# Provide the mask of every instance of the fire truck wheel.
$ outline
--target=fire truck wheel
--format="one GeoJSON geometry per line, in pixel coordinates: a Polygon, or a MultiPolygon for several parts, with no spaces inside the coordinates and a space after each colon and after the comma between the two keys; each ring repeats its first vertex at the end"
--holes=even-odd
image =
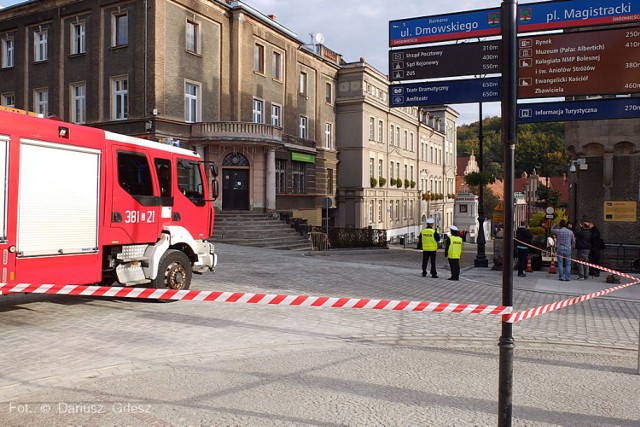
{"type": "Polygon", "coordinates": [[[178,250],[170,249],[164,254],[159,263],[158,274],[156,278],[152,283],[153,287],[163,289],[168,289],[185,290],[189,289],[192,276],[191,262],[186,254],[178,250]]]}

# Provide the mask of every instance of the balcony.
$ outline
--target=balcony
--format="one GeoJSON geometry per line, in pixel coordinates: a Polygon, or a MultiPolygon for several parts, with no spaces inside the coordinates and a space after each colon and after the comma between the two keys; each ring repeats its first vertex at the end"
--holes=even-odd
{"type": "Polygon", "coordinates": [[[196,138],[220,140],[231,139],[236,140],[241,139],[262,142],[282,142],[282,128],[271,125],[265,124],[246,122],[210,122],[208,123],[196,123],[192,124],[192,137],[196,138]]]}

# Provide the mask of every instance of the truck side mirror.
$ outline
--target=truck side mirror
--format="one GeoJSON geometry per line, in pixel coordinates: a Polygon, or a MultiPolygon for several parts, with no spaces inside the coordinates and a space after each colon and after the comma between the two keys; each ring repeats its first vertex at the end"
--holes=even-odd
{"type": "Polygon", "coordinates": [[[213,179],[211,184],[212,192],[212,196],[213,200],[216,200],[219,196],[219,188],[218,181],[215,179],[213,179]]]}
{"type": "Polygon", "coordinates": [[[213,177],[217,177],[218,175],[218,167],[216,163],[212,163],[211,166],[210,171],[213,177]]]}

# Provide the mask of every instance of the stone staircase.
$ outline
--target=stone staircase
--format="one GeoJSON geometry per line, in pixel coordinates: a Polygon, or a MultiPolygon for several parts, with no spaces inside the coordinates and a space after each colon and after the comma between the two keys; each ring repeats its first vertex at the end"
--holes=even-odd
{"type": "Polygon", "coordinates": [[[215,243],[225,243],[246,246],[293,250],[309,250],[310,242],[296,231],[291,225],[269,214],[263,213],[254,213],[247,211],[224,211],[216,210],[215,217],[214,234],[211,241],[215,243]]]}

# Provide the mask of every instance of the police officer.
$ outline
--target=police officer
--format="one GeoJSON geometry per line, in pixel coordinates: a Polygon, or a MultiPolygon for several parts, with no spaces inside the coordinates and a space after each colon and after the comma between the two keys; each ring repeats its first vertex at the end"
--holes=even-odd
{"type": "Polygon", "coordinates": [[[426,220],[427,228],[423,229],[421,233],[421,246],[423,251],[422,266],[422,276],[426,278],[427,272],[427,266],[430,259],[431,265],[430,273],[433,279],[438,277],[436,267],[436,254],[440,235],[433,228],[434,222],[433,218],[429,218],[426,220]]]}
{"type": "Polygon", "coordinates": [[[449,264],[451,271],[451,276],[448,280],[458,281],[460,272],[460,260],[462,252],[462,239],[459,235],[459,229],[454,225],[450,225],[451,235],[445,242],[445,255],[448,259],[449,264]]]}

